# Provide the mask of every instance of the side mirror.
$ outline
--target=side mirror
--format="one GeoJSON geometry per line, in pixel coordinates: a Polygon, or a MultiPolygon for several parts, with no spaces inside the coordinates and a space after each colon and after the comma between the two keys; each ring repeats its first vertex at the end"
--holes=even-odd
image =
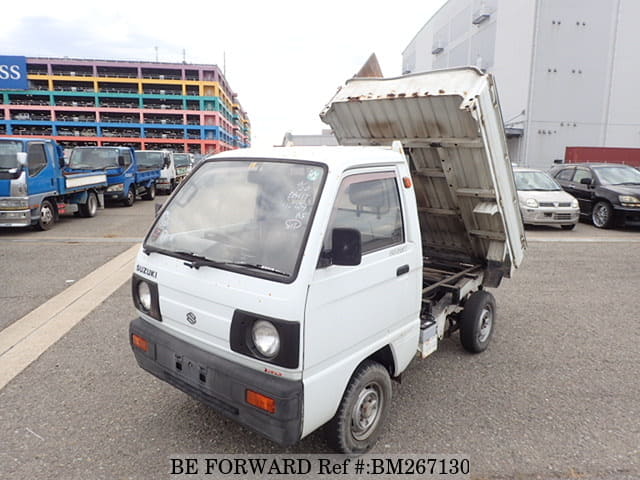
{"type": "Polygon", "coordinates": [[[593,182],[592,178],[582,178],[580,181],[581,184],[587,185],[591,185],[593,182]]]}
{"type": "Polygon", "coordinates": [[[25,152],[18,152],[17,155],[17,160],[20,165],[24,167],[25,166],[27,165],[27,153],[25,152]]]}
{"type": "Polygon", "coordinates": [[[353,266],[361,264],[361,250],[362,244],[360,231],[352,228],[335,228],[332,232],[332,246],[331,259],[333,265],[353,266]]]}

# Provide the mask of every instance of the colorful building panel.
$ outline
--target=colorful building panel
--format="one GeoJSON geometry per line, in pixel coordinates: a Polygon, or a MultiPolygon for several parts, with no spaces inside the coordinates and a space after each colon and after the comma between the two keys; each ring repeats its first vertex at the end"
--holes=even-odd
{"type": "Polygon", "coordinates": [[[48,58],[27,58],[28,90],[0,90],[0,136],[41,136],[54,138],[66,148],[90,145],[127,145],[139,149],[169,149],[200,154],[208,154],[250,146],[250,121],[217,65],[180,64],[48,58]]]}

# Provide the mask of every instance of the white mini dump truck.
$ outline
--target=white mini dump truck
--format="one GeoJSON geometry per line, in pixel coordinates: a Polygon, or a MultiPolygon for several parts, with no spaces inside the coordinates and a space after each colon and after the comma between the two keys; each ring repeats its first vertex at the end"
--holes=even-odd
{"type": "Polygon", "coordinates": [[[386,79],[352,79],[339,91],[320,116],[332,127],[342,146],[234,150],[211,156],[199,165],[159,212],[137,258],[132,284],[133,299],[139,315],[130,325],[130,343],[140,367],[280,445],[291,445],[324,425],[330,446],[349,455],[367,452],[375,443],[391,407],[392,379],[398,377],[415,357],[428,357],[445,337],[458,330],[463,348],[470,352],[481,352],[488,346],[495,322],[496,304],[486,287],[496,287],[522,262],[525,239],[493,78],[469,67],[386,79]]]}

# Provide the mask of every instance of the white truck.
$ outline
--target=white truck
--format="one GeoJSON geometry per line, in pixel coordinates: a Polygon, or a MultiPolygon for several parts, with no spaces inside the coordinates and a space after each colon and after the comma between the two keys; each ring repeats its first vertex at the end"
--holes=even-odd
{"type": "Polygon", "coordinates": [[[496,90],[492,77],[469,67],[384,79],[351,79],[321,113],[343,146],[231,150],[205,159],[162,208],[139,253],[132,281],[132,296],[139,316],[130,323],[130,343],[140,367],[281,445],[291,445],[324,425],[329,444],[342,453],[357,454],[367,452],[375,443],[391,407],[392,378],[398,378],[415,357],[428,357],[445,337],[458,330],[463,348],[473,353],[486,350],[495,324],[496,303],[486,288],[495,287],[517,267],[523,258],[525,239],[496,90]]]}
{"type": "Polygon", "coordinates": [[[178,176],[176,169],[173,152],[166,150],[136,150],[135,154],[141,166],[151,169],[160,169],[160,175],[155,184],[156,189],[158,193],[163,193],[170,194],[175,188],[184,175],[178,176]]]}

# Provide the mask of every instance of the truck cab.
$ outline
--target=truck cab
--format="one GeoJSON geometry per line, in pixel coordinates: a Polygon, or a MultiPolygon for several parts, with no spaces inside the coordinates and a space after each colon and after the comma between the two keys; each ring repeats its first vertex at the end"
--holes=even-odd
{"type": "Polygon", "coordinates": [[[105,199],[111,201],[120,201],[126,206],[131,206],[135,201],[137,195],[142,195],[145,200],[152,200],[155,196],[156,182],[160,174],[160,168],[153,166],[149,169],[138,160],[133,149],[129,147],[76,147],[71,151],[67,168],[67,172],[102,171],[107,174],[108,186],[105,193],[105,199]]]}
{"type": "Polygon", "coordinates": [[[495,89],[490,78],[471,68],[388,79],[350,80],[320,115],[332,127],[342,147],[292,147],[233,150],[204,159],[162,208],[138,255],[131,291],[139,316],[130,323],[130,343],[139,366],[279,444],[291,445],[325,424],[328,441],[338,451],[351,454],[365,453],[375,444],[392,404],[392,378],[398,378],[416,356],[424,358],[435,352],[439,343],[458,330],[463,348],[476,354],[487,348],[494,326],[495,300],[487,290],[513,274],[523,257],[524,235],[495,89]]]}
{"type": "Polygon", "coordinates": [[[79,212],[80,216],[93,217],[103,201],[103,193],[106,186],[105,174],[86,172],[75,174],[66,173],[63,150],[55,141],[47,139],[7,137],[0,139],[0,226],[15,227],[33,226],[37,229],[46,230],[52,227],[61,213],[79,212]]]}
{"type": "Polygon", "coordinates": [[[156,188],[159,193],[163,193],[170,194],[176,187],[178,180],[173,152],[166,150],[136,150],[135,153],[142,168],[160,169],[160,175],[156,182],[156,188]]]}
{"type": "Polygon", "coordinates": [[[178,182],[181,182],[191,171],[195,163],[195,156],[191,153],[184,153],[174,153],[174,156],[176,171],[178,182]]]}

